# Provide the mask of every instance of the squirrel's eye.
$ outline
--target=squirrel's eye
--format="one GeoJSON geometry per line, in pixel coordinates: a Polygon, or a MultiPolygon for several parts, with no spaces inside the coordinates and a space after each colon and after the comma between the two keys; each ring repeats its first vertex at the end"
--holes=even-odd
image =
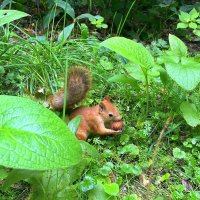
{"type": "Polygon", "coordinates": [[[113,113],[112,115],[110,112],[109,117],[113,117],[113,113]]]}

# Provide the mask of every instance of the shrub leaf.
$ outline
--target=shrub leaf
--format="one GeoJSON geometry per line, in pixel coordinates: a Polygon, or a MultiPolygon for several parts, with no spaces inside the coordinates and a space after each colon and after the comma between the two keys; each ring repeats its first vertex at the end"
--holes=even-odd
{"type": "Polygon", "coordinates": [[[4,25],[13,21],[19,19],[23,17],[29,16],[29,14],[19,11],[15,10],[0,10],[0,26],[4,25]]]}
{"type": "Polygon", "coordinates": [[[173,148],[173,156],[178,159],[181,159],[186,157],[186,153],[183,151],[176,147],[177,148],[173,148]]]}
{"type": "Polygon", "coordinates": [[[74,27],[74,23],[73,23],[69,25],[64,28],[61,32],[58,37],[58,43],[64,42],[70,35],[74,27]]]}
{"type": "Polygon", "coordinates": [[[169,34],[169,41],[171,50],[175,53],[175,55],[182,57],[183,56],[187,56],[187,48],[185,44],[177,37],[173,35],[169,34]]]}
{"type": "Polygon", "coordinates": [[[192,104],[188,102],[182,102],[181,106],[180,104],[180,109],[183,114],[183,116],[186,121],[189,125],[194,127],[200,124],[200,114],[197,110],[194,104],[192,104]]]}
{"type": "Polygon", "coordinates": [[[154,65],[154,60],[152,56],[146,48],[141,44],[129,39],[122,37],[112,37],[102,42],[100,45],[105,47],[117,53],[136,64],[142,65],[144,67],[148,68],[154,65]]]}
{"type": "Polygon", "coordinates": [[[112,196],[117,196],[119,192],[119,185],[116,183],[107,183],[109,184],[104,184],[104,191],[108,194],[112,196]]]}
{"type": "Polygon", "coordinates": [[[200,81],[200,63],[196,62],[192,59],[183,57],[182,59],[181,57],[181,62],[178,63],[172,62],[165,63],[166,68],[167,72],[172,79],[176,81],[178,85],[179,85],[186,90],[192,90],[197,86],[200,81]]]}
{"type": "Polygon", "coordinates": [[[0,164],[7,167],[27,169],[38,170],[43,170],[68,167],[79,162],[81,158],[81,150],[79,142],[71,132],[65,123],[56,115],[52,112],[37,103],[25,98],[19,97],[1,95],[0,98],[0,158],[1,156],[0,164]]]}

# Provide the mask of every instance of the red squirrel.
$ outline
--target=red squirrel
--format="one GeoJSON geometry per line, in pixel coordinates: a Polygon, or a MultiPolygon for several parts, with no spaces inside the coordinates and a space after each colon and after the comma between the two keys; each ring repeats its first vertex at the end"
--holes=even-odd
{"type": "MultiPolygon", "coordinates": [[[[82,120],[78,129],[76,133],[76,137],[80,140],[86,140],[90,133],[95,133],[101,135],[116,134],[120,133],[123,125],[122,119],[116,106],[112,104],[109,97],[105,97],[103,101],[100,102],[100,104],[93,107],[80,107],[73,110],[70,116],[70,120],[79,115],[82,115],[82,120]]],[[[84,99],[91,86],[91,77],[90,73],[87,69],[82,67],[77,66],[70,69],[68,73],[68,77],[67,86],[68,86],[67,93],[67,107],[70,107],[84,99]]],[[[64,94],[64,90],[62,89],[55,94],[49,96],[48,100],[51,107],[57,110],[61,110],[63,108],[64,94]]]]}
{"type": "Polygon", "coordinates": [[[121,133],[122,126],[118,128],[120,130],[115,130],[111,129],[112,125],[112,122],[117,122],[122,120],[121,116],[118,111],[117,107],[112,104],[109,97],[105,97],[103,101],[100,102],[100,104],[93,107],[80,107],[74,110],[70,116],[70,120],[79,115],[83,116],[82,117],[82,120],[78,129],[76,133],[76,137],[80,140],[86,140],[89,134],[91,133],[95,133],[101,135],[116,134],[121,133]]]}

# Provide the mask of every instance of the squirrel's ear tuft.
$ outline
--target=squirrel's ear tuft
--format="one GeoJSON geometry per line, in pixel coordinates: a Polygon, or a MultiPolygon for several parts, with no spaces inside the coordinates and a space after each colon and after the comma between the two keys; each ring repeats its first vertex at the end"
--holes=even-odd
{"type": "Polygon", "coordinates": [[[99,111],[100,113],[105,111],[106,109],[106,108],[103,102],[100,102],[99,107],[99,111]]]}
{"type": "Polygon", "coordinates": [[[110,102],[111,100],[109,96],[105,96],[104,99],[105,100],[106,100],[110,102]]]}

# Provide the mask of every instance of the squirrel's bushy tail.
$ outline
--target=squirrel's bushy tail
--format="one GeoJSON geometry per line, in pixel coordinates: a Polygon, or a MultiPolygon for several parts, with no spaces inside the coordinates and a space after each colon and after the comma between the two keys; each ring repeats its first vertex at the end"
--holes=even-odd
{"type": "MultiPolygon", "coordinates": [[[[80,66],[72,66],[74,67],[70,67],[68,72],[67,91],[67,108],[71,107],[84,99],[87,93],[91,86],[91,76],[90,72],[87,68],[80,66]]],[[[56,94],[52,95],[50,95],[48,99],[50,106],[54,109],[59,110],[63,109],[64,95],[64,89],[60,89],[56,94]]]]}
{"type": "Polygon", "coordinates": [[[91,76],[89,70],[86,68],[78,66],[77,66],[70,68],[68,74],[68,81],[67,85],[68,89],[67,94],[67,106],[69,107],[79,102],[84,99],[91,86],[91,76]]]}

